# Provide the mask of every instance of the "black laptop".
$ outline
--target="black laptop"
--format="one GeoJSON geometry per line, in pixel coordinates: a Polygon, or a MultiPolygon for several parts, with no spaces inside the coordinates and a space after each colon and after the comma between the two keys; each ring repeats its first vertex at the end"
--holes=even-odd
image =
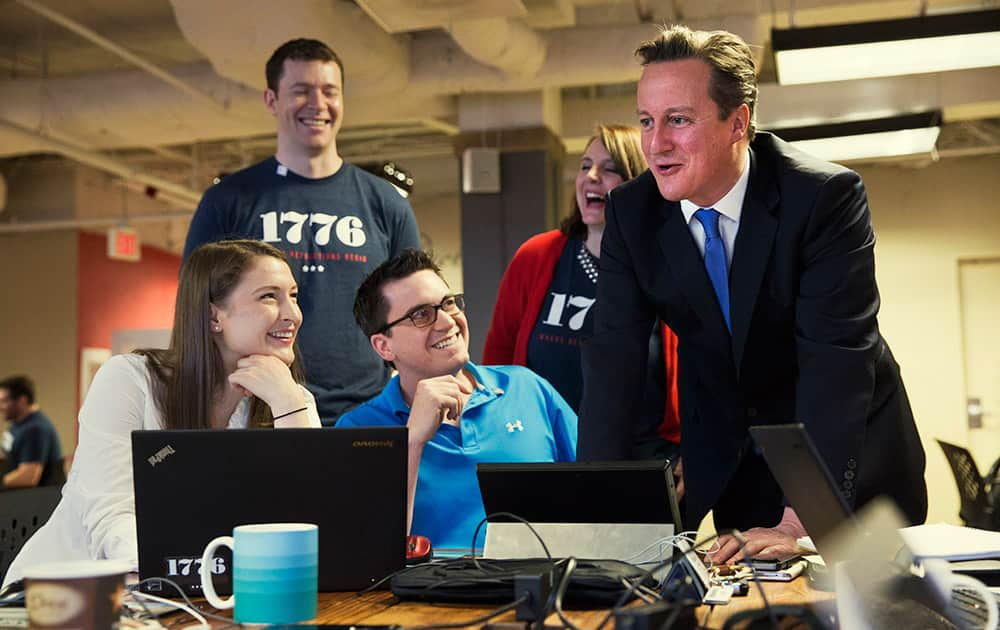
{"type": "MultiPolygon", "coordinates": [[[[138,431],[132,433],[134,484],[140,579],[166,577],[181,585],[189,594],[201,595],[198,568],[205,545],[216,536],[231,535],[235,525],[274,522],[305,522],[319,525],[319,591],[358,590],[405,566],[405,529],[407,437],[406,427],[375,427],[371,428],[138,431]]],[[[225,548],[213,582],[220,593],[231,592],[231,559],[225,548]]],[[[172,595],[166,584],[152,580],[141,587],[147,592],[172,595]]]]}

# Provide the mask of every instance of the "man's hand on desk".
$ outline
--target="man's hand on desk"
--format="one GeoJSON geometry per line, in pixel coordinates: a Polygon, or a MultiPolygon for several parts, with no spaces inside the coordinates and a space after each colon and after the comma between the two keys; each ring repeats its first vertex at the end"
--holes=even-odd
{"type": "Polygon", "coordinates": [[[750,557],[770,558],[795,554],[800,551],[796,539],[807,535],[793,509],[786,507],[781,522],[776,526],[769,528],[754,528],[741,532],[746,544],[741,551],[741,542],[736,537],[727,534],[720,537],[718,549],[705,554],[713,563],[735,563],[750,557]]]}

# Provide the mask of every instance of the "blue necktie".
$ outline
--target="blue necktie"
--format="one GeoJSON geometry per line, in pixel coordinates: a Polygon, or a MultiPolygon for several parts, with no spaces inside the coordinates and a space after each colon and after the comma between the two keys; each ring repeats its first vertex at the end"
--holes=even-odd
{"type": "Polygon", "coordinates": [[[731,331],[729,299],[728,271],[724,243],[718,228],[719,214],[715,209],[699,209],[694,214],[704,228],[706,238],[704,246],[704,263],[714,289],[728,329],[731,331]]]}

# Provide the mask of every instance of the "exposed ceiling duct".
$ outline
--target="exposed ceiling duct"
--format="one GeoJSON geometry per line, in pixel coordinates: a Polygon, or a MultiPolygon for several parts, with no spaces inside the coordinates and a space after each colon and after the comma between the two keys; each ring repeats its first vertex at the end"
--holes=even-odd
{"type": "Polygon", "coordinates": [[[293,7],[271,0],[170,0],[179,26],[185,37],[208,58],[218,75],[260,90],[265,87],[264,63],[276,47],[288,40],[300,37],[315,38],[330,44],[345,65],[345,91],[367,96],[396,92],[407,85],[410,65],[409,52],[406,43],[385,32],[365,12],[352,2],[323,0],[298,0],[293,7]]]}
{"type": "Polygon", "coordinates": [[[198,90],[167,71],[94,31],[35,0],[16,0],[18,3],[69,30],[90,42],[120,57],[126,61],[146,71],[164,81],[192,98],[210,106],[225,107],[225,104],[216,101],[210,96],[198,90]]]}
{"type": "MultiPolygon", "coordinates": [[[[431,32],[415,37],[411,47],[413,64],[409,89],[423,92],[456,94],[468,92],[494,93],[539,90],[544,88],[618,84],[636,80],[640,73],[640,67],[632,54],[640,41],[654,37],[657,31],[649,24],[619,26],[613,29],[602,27],[581,27],[548,31],[539,34],[544,49],[541,66],[529,75],[506,74],[465,54],[453,39],[442,32],[431,32]]],[[[744,16],[725,20],[725,28],[750,41],[758,41],[758,21],[756,17],[744,16]]],[[[693,23],[692,28],[710,27],[693,23]]]]}
{"type": "Polygon", "coordinates": [[[460,20],[453,23],[450,30],[451,35],[463,50],[471,57],[482,63],[498,68],[506,74],[516,77],[532,77],[538,72],[545,60],[546,48],[543,38],[537,33],[519,20],[506,18],[485,18],[470,20],[460,20]]]}

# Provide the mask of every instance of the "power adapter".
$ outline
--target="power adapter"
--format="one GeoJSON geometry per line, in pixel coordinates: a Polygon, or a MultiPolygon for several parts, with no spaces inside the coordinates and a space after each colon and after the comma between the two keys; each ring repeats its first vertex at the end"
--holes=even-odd
{"type": "Polygon", "coordinates": [[[518,605],[515,611],[515,618],[519,621],[530,621],[543,620],[546,615],[546,605],[553,588],[553,572],[549,570],[538,574],[516,575],[514,579],[514,598],[519,599],[527,595],[527,599],[518,605]]]}
{"type": "Polygon", "coordinates": [[[695,611],[695,606],[672,602],[659,601],[652,604],[624,608],[615,612],[615,630],[658,630],[662,628],[668,628],[672,630],[695,630],[698,626],[695,611]]]}

